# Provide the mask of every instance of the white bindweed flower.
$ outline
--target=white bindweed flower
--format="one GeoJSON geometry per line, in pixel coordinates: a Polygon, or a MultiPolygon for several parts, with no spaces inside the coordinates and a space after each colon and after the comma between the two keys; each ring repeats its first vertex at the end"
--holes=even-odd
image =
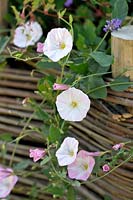
{"type": "Polygon", "coordinates": [[[40,38],[42,35],[43,34],[42,29],[39,23],[37,22],[32,22],[28,21],[27,23],[16,28],[14,36],[13,43],[17,46],[21,48],[23,48],[34,45],[40,38]]]}
{"type": "Polygon", "coordinates": [[[67,121],[81,121],[86,117],[87,113],[90,108],[90,100],[87,95],[80,90],[73,87],[74,88],[69,88],[69,89],[64,91],[60,94],[57,97],[56,103],[57,109],[59,113],[61,118],[67,121]]]}
{"type": "Polygon", "coordinates": [[[77,139],[71,137],[67,137],[67,139],[66,137],[58,150],[57,149],[56,156],[58,160],[59,165],[62,166],[68,165],[74,162],[75,161],[78,149],[78,144],[79,144],[78,140],[75,140],[77,139]]]}
{"type": "Polygon", "coordinates": [[[67,55],[72,49],[73,43],[73,39],[71,33],[65,28],[53,28],[48,34],[46,39],[44,43],[44,47],[43,49],[44,55],[48,56],[48,58],[55,62],[59,61],[59,60],[67,55]]]}

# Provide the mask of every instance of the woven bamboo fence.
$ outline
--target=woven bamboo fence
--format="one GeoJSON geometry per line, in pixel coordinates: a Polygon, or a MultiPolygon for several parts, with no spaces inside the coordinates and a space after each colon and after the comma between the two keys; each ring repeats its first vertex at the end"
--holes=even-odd
{"type": "MultiPolygon", "coordinates": [[[[115,92],[109,89],[108,92],[108,97],[104,100],[98,100],[92,101],[91,108],[86,118],[80,123],[72,123],[69,132],[70,135],[76,137],[80,142],[81,147],[89,151],[101,151],[110,149],[112,145],[121,142],[125,142],[132,139],[133,127],[133,115],[127,111],[126,106],[133,107],[133,95],[132,88],[124,92],[115,92]]],[[[14,139],[18,136],[26,122],[26,121],[31,115],[33,111],[32,109],[22,105],[22,100],[26,97],[31,97],[41,102],[41,98],[34,92],[37,87],[37,81],[41,75],[38,73],[34,73],[34,77],[30,76],[31,71],[29,70],[16,69],[7,67],[5,70],[0,72],[0,134],[5,133],[11,133],[14,139]]],[[[133,177],[131,173],[133,163],[129,162],[118,168],[106,177],[93,183],[87,182],[85,185],[78,189],[79,195],[78,199],[97,200],[102,200],[106,194],[114,200],[132,200],[132,179],[133,177]]],[[[32,174],[28,177],[20,178],[20,179],[12,193],[12,200],[19,199],[27,200],[31,187],[35,182],[38,188],[41,188],[49,182],[45,176],[39,173],[37,174],[32,174]]],[[[29,147],[43,146],[41,139],[37,133],[33,132],[31,136],[24,137],[19,145],[14,159],[14,163],[18,163],[24,159],[29,159],[29,147]]],[[[8,144],[7,147],[6,161],[8,165],[12,150],[14,148],[14,144],[8,144]]],[[[38,200],[49,200],[53,198],[50,195],[44,192],[39,192],[38,200]]],[[[29,124],[39,127],[41,123],[35,116],[29,124]]],[[[0,143],[0,149],[4,148],[2,140],[0,143]]],[[[55,73],[53,70],[47,73],[55,73]]],[[[49,109],[47,112],[51,112],[49,109]]]]}

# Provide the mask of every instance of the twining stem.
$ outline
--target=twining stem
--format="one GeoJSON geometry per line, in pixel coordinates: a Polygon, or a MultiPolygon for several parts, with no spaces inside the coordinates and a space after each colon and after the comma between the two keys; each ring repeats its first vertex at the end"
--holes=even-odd
{"type": "Polygon", "coordinates": [[[104,36],[101,40],[97,46],[94,50],[95,51],[97,51],[105,39],[109,32],[110,31],[107,31],[104,36]]]}
{"type": "MultiPolygon", "coordinates": [[[[16,141],[16,143],[12,153],[9,165],[11,168],[13,161],[13,159],[15,155],[17,147],[19,143],[19,142],[21,139],[23,135],[23,132],[24,134],[27,127],[32,119],[35,113],[35,111],[34,111],[27,121],[25,125],[19,135],[16,141]]],[[[43,101],[39,104],[42,105],[43,104],[45,100],[41,100],[43,101]]]]}
{"type": "Polygon", "coordinates": [[[123,82],[119,83],[110,83],[103,85],[99,87],[97,87],[88,91],[87,94],[91,93],[103,88],[113,86],[126,85],[132,85],[133,83],[133,82],[123,82]]]}
{"type": "MultiPolygon", "coordinates": [[[[61,180],[70,185],[70,183],[71,182],[67,181],[67,179],[66,179],[61,176],[60,175],[56,169],[51,159],[50,162],[52,168],[55,173],[61,180]]],[[[48,146],[47,150],[49,157],[53,158],[52,157],[52,156],[49,149],[49,142],[47,142],[47,146],[48,146]]]]}
{"type": "Polygon", "coordinates": [[[103,178],[114,171],[115,170],[121,166],[125,163],[129,161],[130,159],[131,157],[132,159],[132,155],[129,156],[129,157],[118,165],[116,166],[111,170],[105,174],[90,181],[90,183],[92,183],[103,178]]]}
{"type": "Polygon", "coordinates": [[[112,73],[113,72],[103,72],[105,73],[100,73],[90,74],[86,76],[79,76],[78,79],[75,80],[71,86],[72,87],[77,84],[80,80],[90,77],[97,76],[99,76],[112,73]]]}
{"type": "Polygon", "coordinates": [[[20,133],[16,141],[16,143],[12,153],[9,165],[11,167],[12,166],[14,155],[15,157],[16,150],[20,140],[21,140],[22,136],[26,129],[32,119],[33,116],[35,112],[33,112],[33,113],[27,121],[24,127],[20,133]]]}

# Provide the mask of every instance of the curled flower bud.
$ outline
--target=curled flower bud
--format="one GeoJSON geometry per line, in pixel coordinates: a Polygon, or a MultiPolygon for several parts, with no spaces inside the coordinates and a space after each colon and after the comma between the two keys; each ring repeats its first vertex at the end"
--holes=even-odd
{"type": "Polygon", "coordinates": [[[39,53],[43,53],[44,43],[38,42],[37,45],[37,52],[39,53]]]}
{"type": "Polygon", "coordinates": [[[53,90],[66,90],[70,87],[68,85],[64,84],[62,84],[54,83],[53,88],[53,90]]]}
{"type": "Polygon", "coordinates": [[[110,168],[108,164],[106,164],[102,166],[103,171],[106,172],[110,171],[110,168]]]}
{"type": "Polygon", "coordinates": [[[116,144],[112,147],[115,151],[118,150],[124,146],[124,143],[118,143],[120,144],[116,144]]]}
{"type": "Polygon", "coordinates": [[[45,156],[46,153],[44,149],[35,148],[37,149],[32,149],[28,150],[30,151],[29,157],[34,159],[32,160],[35,162],[36,162],[45,156]]]}
{"type": "Polygon", "coordinates": [[[118,19],[114,19],[110,20],[107,20],[106,23],[107,23],[104,27],[103,29],[105,32],[110,31],[111,31],[111,32],[119,29],[122,23],[122,20],[118,19]]]}

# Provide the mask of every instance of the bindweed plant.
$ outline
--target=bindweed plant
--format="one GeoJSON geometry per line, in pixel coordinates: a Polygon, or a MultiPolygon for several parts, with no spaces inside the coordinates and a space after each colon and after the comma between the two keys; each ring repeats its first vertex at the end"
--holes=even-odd
{"type": "MultiPolygon", "coordinates": [[[[122,76],[107,82],[104,75],[111,75],[110,67],[113,62],[113,56],[107,51],[106,44],[106,38],[109,37],[110,32],[118,30],[122,25],[122,21],[126,17],[128,9],[127,2],[123,0],[123,5],[124,12],[119,7],[119,1],[116,1],[112,7],[112,17],[103,28],[105,34],[101,39],[96,33],[96,28],[93,23],[89,19],[85,19],[84,24],[80,22],[76,23],[74,17],[66,9],[56,12],[56,6],[60,8],[62,4],[56,1],[24,0],[20,13],[15,6],[12,6],[16,19],[17,28],[15,28],[12,38],[12,43],[15,51],[8,46],[7,51],[5,58],[10,57],[29,63],[34,60],[36,70],[43,73],[46,68],[55,68],[58,72],[58,76],[46,75],[38,81],[38,93],[42,98],[42,102],[38,103],[33,99],[25,98],[22,103],[25,106],[31,106],[34,111],[17,138],[11,142],[16,144],[11,156],[9,167],[0,166],[0,198],[6,198],[10,193],[18,180],[18,176],[24,176],[27,174],[22,173],[22,169],[28,168],[32,174],[39,170],[43,174],[47,175],[49,181],[49,185],[42,188],[38,188],[37,192],[44,191],[51,193],[54,198],[61,197],[74,200],[76,197],[75,188],[83,184],[87,181],[91,183],[96,181],[106,176],[117,168],[131,159],[132,153],[131,149],[127,148],[126,144],[130,142],[116,144],[110,149],[100,152],[89,152],[85,149],[80,149],[80,141],[68,134],[68,132],[71,122],[80,122],[85,118],[91,106],[91,99],[107,98],[107,86],[117,91],[121,91],[126,89],[132,84],[127,77],[122,76]],[[29,165],[31,162],[25,161],[14,166],[13,162],[17,147],[21,139],[31,134],[35,130],[41,137],[44,144],[41,148],[29,149],[29,158],[33,159],[31,170],[29,165]],[[49,30],[45,39],[43,35],[44,30],[41,25],[43,19],[42,15],[51,16],[61,24],[49,30]],[[29,125],[34,115],[42,122],[42,126],[38,127],[29,125]],[[47,107],[52,112],[46,112],[47,107]],[[36,20],[41,17],[40,23],[36,20]]],[[[3,44],[0,53],[4,52],[5,47],[10,39],[5,37],[0,42],[3,44]]],[[[66,1],[64,5],[69,8],[73,3],[73,1],[66,1]]],[[[81,4],[77,12],[81,12],[83,16],[82,9],[87,7],[81,4]]],[[[92,1],[92,5],[103,5],[98,1],[92,1]]]]}

